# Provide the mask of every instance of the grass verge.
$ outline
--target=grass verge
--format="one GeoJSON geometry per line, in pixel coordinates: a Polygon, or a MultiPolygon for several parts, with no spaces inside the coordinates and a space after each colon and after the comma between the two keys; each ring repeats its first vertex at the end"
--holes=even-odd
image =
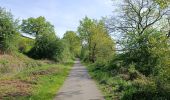
{"type": "Polygon", "coordinates": [[[73,62],[63,64],[47,63],[43,62],[40,66],[33,66],[29,67],[29,66],[23,68],[17,72],[15,70],[15,73],[1,73],[2,76],[0,78],[0,100],[2,99],[3,100],[52,100],[55,96],[57,92],[62,85],[68,74],[71,68],[72,65],[73,67],[73,62]]]}
{"type": "Polygon", "coordinates": [[[107,72],[100,70],[96,70],[95,72],[93,68],[95,67],[90,63],[86,63],[82,62],[87,68],[90,75],[95,81],[97,85],[102,92],[102,93],[104,96],[105,100],[118,100],[118,98],[117,98],[112,90],[114,90],[114,87],[108,84],[109,81],[112,81],[113,82],[113,80],[111,80],[111,78],[108,74],[107,72]]]}

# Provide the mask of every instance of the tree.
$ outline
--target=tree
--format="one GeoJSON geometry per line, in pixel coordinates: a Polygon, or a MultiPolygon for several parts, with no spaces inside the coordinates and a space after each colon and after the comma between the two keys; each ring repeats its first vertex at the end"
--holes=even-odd
{"type": "Polygon", "coordinates": [[[33,48],[28,52],[28,55],[34,58],[39,59],[49,59],[57,61],[59,60],[59,57],[63,49],[60,41],[58,38],[51,36],[47,35],[49,34],[45,34],[43,35],[39,38],[37,38],[33,48]]]}
{"type": "Polygon", "coordinates": [[[155,2],[159,4],[161,8],[165,8],[169,6],[170,2],[170,0],[154,0],[155,2]]]}
{"type": "MultiPolygon", "coordinates": [[[[134,69],[138,71],[142,74],[151,79],[154,80],[154,84],[156,84],[157,93],[155,93],[154,90],[150,90],[150,92],[153,92],[153,97],[157,95],[167,98],[169,98],[168,95],[169,88],[167,87],[170,83],[168,82],[169,76],[168,72],[170,71],[170,65],[169,61],[170,55],[169,39],[166,34],[168,34],[158,29],[157,27],[163,27],[158,24],[163,17],[167,15],[167,10],[165,9],[160,8],[158,4],[150,0],[125,0],[124,4],[121,7],[123,11],[121,12],[123,12],[119,18],[118,22],[115,24],[111,23],[107,24],[112,26],[109,29],[112,31],[117,30],[122,33],[121,38],[122,51],[124,51],[120,54],[124,56],[120,59],[124,61],[122,61],[121,66],[124,66],[124,68],[130,69],[132,64],[135,68],[134,69]]],[[[148,91],[142,90],[144,91],[141,92],[146,93],[147,96],[148,91]]],[[[109,22],[113,22],[116,20],[111,19],[113,20],[109,20],[109,22]]],[[[139,89],[144,88],[142,85],[139,89]]],[[[143,81],[142,78],[141,81],[143,81]]],[[[111,62],[114,63],[116,62],[111,62]]]]}
{"type": "Polygon", "coordinates": [[[0,53],[2,53],[16,51],[17,39],[19,35],[17,20],[15,20],[13,19],[13,15],[9,12],[5,10],[6,9],[0,7],[0,53]]]}
{"type": "Polygon", "coordinates": [[[81,48],[89,51],[85,52],[86,51],[82,50],[85,54],[86,53],[88,52],[88,60],[94,62],[100,59],[100,60],[103,59],[108,60],[108,58],[112,57],[112,56],[114,52],[114,42],[110,36],[109,35],[107,31],[103,22],[104,21],[99,21],[90,19],[87,17],[86,17],[81,21],[80,22],[80,27],[79,25],[78,30],[80,37],[81,38],[83,47],[81,48]]]}
{"type": "Polygon", "coordinates": [[[91,31],[92,33],[90,39],[91,37],[91,51],[89,52],[93,52],[91,54],[91,58],[93,62],[98,61],[96,60],[104,61],[102,62],[110,60],[113,56],[115,53],[115,47],[114,47],[115,45],[113,40],[109,35],[107,31],[103,22],[104,21],[98,21],[94,27],[92,27],[91,31]]]}
{"type": "Polygon", "coordinates": [[[50,25],[50,22],[46,21],[47,20],[43,17],[41,16],[37,18],[34,18],[32,17],[22,21],[21,28],[22,32],[32,35],[36,37],[40,36],[44,34],[49,34],[54,35],[55,31],[54,32],[54,27],[51,23],[50,25]]]}
{"type": "Polygon", "coordinates": [[[163,16],[165,16],[168,12],[168,10],[166,9],[164,10],[159,7],[156,3],[150,0],[124,0],[124,3],[121,9],[122,9],[122,12],[118,18],[120,19],[115,19],[114,17],[109,20],[108,21],[108,25],[109,29],[115,31],[113,30],[118,30],[124,33],[131,32],[136,33],[134,34],[140,35],[144,33],[144,31],[151,27],[156,23],[161,20],[163,16]]]}
{"type": "Polygon", "coordinates": [[[67,43],[69,46],[70,51],[73,55],[75,58],[75,56],[78,57],[80,56],[81,44],[80,39],[75,32],[71,31],[67,31],[64,35],[63,40],[64,38],[67,42],[67,43]]]}
{"type": "Polygon", "coordinates": [[[89,61],[93,60],[91,58],[91,51],[90,53],[91,49],[91,37],[92,31],[91,33],[91,28],[95,25],[94,20],[91,19],[86,16],[81,22],[80,20],[80,24],[78,28],[78,32],[81,39],[81,42],[83,46],[82,45],[82,49],[86,49],[87,47],[88,51],[87,50],[88,54],[89,55],[83,55],[88,57],[87,59],[86,57],[84,58],[89,60],[89,61]]]}
{"type": "Polygon", "coordinates": [[[24,19],[21,25],[22,31],[28,34],[30,34],[36,37],[34,46],[30,51],[28,54],[30,56],[37,59],[50,59],[54,60],[59,61],[60,55],[63,49],[62,45],[61,44],[60,39],[56,37],[53,25],[49,24],[51,23],[47,21],[46,20],[45,18],[40,16],[41,17],[35,18],[29,18],[25,20],[24,19]]]}
{"type": "Polygon", "coordinates": [[[67,40],[63,39],[60,40],[61,44],[61,45],[63,49],[59,57],[59,61],[61,62],[65,62],[63,63],[68,62],[69,62],[73,60],[74,59],[73,54],[74,53],[70,52],[70,46],[67,40]]]}
{"type": "MultiPolygon", "coordinates": [[[[150,38],[155,35],[159,33],[160,34],[164,34],[165,38],[166,37],[166,33],[155,32],[156,28],[155,30],[156,23],[157,23],[167,14],[167,10],[165,9],[161,9],[158,5],[158,4],[150,0],[124,0],[124,3],[122,7],[122,13],[120,17],[115,21],[119,21],[115,24],[111,23],[108,23],[108,26],[111,25],[110,30],[117,30],[122,33],[121,43],[123,51],[126,55],[126,58],[124,58],[126,64],[136,63],[137,69],[141,72],[146,75],[150,75],[153,72],[155,65],[156,67],[155,62],[157,59],[152,58],[153,52],[148,51],[153,48],[157,48],[157,47],[149,42],[150,38]]],[[[165,40],[159,40],[164,44],[166,44],[165,40]]],[[[114,19],[110,20],[108,21],[111,22],[112,22],[116,20],[114,19]]],[[[167,48],[166,48],[167,50],[169,49],[167,48]]]]}

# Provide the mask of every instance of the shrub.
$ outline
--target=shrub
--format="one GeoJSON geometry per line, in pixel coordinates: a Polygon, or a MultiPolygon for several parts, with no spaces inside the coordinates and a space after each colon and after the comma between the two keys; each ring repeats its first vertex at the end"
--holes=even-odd
{"type": "Polygon", "coordinates": [[[37,38],[34,46],[30,51],[28,54],[30,56],[36,59],[49,59],[53,60],[58,61],[58,59],[63,49],[61,44],[60,40],[52,36],[47,35],[49,34],[45,34],[41,36],[42,37],[37,38]]]}
{"type": "Polygon", "coordinates": [[[33,39],[32,39],[25,37],[20,36],[19,38],[18,45],[19,52],[27,54],[25,53],[27,53],[33,48],[35,40],[33,39]]]}
{"type": "Polygon", "coordinates": [[[56,60],[57,58],[57,61],[65,63],[66,62],[70,62],[70,60],[74,59],[74,57],[70,51],[69,46],[65,40],[63,39],[61,39],[59,45],[60,43],[59,48],[60,46],[60,52],[59,52],[54,56],[56,60]]]}
{"type": "Polygon", "coordinates": [[[0,7],[0,53],[12,52],[17,50],[16,46],[17,44],[18,34],[19,36],[17,21],[13,19],[13,17],[11,13],[7,11],[3,8],[0,7]]]}

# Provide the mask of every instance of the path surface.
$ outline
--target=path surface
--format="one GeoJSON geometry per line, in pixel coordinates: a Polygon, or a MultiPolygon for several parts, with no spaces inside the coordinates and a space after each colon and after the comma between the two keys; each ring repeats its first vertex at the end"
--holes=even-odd
{"type": "Polygon", "coordinates": [[[76,62],[75,60],[75,64],[71,71],[69,76],[66,80],[63,86],[59,91],[59,92],[54,100],[104,100],[94,81],[90,78],[86,69],[84,66],[83,67],[78,59],[76,62]]]}

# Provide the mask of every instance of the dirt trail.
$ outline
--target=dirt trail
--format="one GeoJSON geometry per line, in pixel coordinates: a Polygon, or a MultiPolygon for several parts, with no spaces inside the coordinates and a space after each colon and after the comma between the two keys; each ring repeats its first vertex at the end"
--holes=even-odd
{"type": "Polygon", "coordinates": [[[95,83],[89,76],[86,68],[83,66],[82,65],[78,59],[77,61],[76,59],[75,64],[71,71],[69,76],[66,80],[63,86],[58,93],[55,99],[53,100],[104,100],[102,94],[101,96],[101,92],[98,89],[95,83]]]}

